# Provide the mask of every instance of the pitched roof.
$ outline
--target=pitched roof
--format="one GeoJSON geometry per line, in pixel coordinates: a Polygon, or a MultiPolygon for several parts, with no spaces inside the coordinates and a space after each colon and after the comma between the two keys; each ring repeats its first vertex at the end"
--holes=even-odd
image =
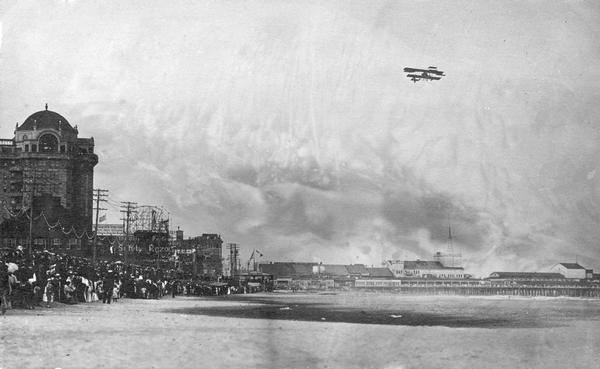
{"type": "Polygon", "coordinates": [[[366,268],[371,278],[372,277],[394,277],[393,273],[387,268],[383,267],[379,267],[375,268],[366,268]]]}
{"type": "Polygon", "coordinates": [[[312,267],[318,265],[315,263],[305,263],[283,262],[274,262],[276,263],[259,264],[259,269],[264,273],[272,274],[274,278],[289,277],[296,277],[311,276],[313,273],[312,267]]]}
{"type": "Polygon", "coordinates": [[[404,261],[404,269],[455,269],[453,268],[449,268],[445,267],[438,261],[424,261],[418,260],[416,261],[404,261]]]}
{"type": "Polygon", "coordinates": [[[577,263],[558,263],[568,269],[585,269],[585,268],[577,263]]]}
{"type": "Polygon", "coordinates": [[[345,266],[347,270],[350,274],[359,274],[364,275],[368,274],[368,271],[364,264],[354,264],[352,265],[347,265],[345,266]]]}
{"type": "Polygon", "coordinates": [[[291,263],[294,271],[295,275],[302,276],[311,276],[313,273],[313,266],[314,266],[318,265],[315,263],[291,263]]]}
{"type": "Polygon", "coordinates": [[[259,270],[264,273],[273,274],[274,278],[291,276],[295,273],[290,263],[274,263],[272,264],[259,264],[259,270]]]}
{"type": "Polygon", "coordinates": [[[493,279],[563,279],[565,278],[562,274],[558,273],[548,273],[526,272],[492,272],[488,278],[493,279]]]}
{"type": "Polygon", "coordinates": [[[345,276],[350,274],[347,269],[345,265],[329,264],[323,264],[322,266],[324,267],[323,274],[328,275],[330,275],[345,276]]]}

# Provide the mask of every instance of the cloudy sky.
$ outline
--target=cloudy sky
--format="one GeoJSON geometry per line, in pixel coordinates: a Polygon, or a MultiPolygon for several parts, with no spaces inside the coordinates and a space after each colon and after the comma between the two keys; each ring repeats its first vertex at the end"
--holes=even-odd
{"type": "MultiPolygon", "coordinates": [[[[555,262],[577,260],[591,268],[600,269],[600,5],[594,1],[233,1],[49,1],[5,0],[0,3],[0,137],[11,139],[15,125],[46,104],[79,128],[80,137],[94,136],[100,161],[95,172],[95,187],[108,189],[112,200],[164,205],[187,236],[219,232],[225,241],[240,243],[244,259],[254,247],[264,253],[264,259],[379,264],[383,258],[430,258],[434,250],[446,250],[449,222],[466,267],[476,275],[498,270],[544,271],[555,262]],[[402,71],[405,66],[424,67],[434,65],[447,74],[441,81],[412,83],[402,71]]],[[[112,209],[108,218],[116,223],[119,213],[112,209]]]]}

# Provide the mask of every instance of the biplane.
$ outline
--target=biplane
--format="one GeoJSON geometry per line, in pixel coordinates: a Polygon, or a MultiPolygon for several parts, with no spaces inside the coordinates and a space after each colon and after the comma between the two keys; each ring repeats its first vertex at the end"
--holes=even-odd
{"type": "Polygon", "coordinates": [[[407,67],[404,68],[404,72],[407,73],[407,77],[411,79],[415,83],[420,80],[440,80],[442,76],[445,76],[444,72],[437,70],[437,67],[433,66],[429,66],[428,69],[411,68],[407,67]]]}

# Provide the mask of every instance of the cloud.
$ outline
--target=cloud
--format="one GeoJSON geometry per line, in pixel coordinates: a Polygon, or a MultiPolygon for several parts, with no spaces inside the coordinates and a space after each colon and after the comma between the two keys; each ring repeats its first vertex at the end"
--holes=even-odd
{"type": "Polygon", "coordinates": [[[13,126],[46,103],[79,127],[82,136],[94,136],[100,161],[95,174],[95,186],[110,189],[113,198],[166,206],[188,235],[216,231],[228,242],[239,242],[245,252],[257,247],[270,258],[378,264],[383,258],[413,257],[428,258],[435,250],[446,247],[449,222],[452,226],[455,248],[460,249],[468,266],[482,273],[501,268],[538,269],[552,262],[578,255],[592,265],[600,265],[597,248],[600,181],[594,174],[599,165],[598,92],[598,9],[586,4],[555,3],[540,9],[529,4],[495,5],[470,3],[424,7],[420,3],[364,2],[332,2],[308,5],[298,2],[181,3],[179,7],[146,1],[143,6],[107,0],[101,7],[84,1],[68,5],[44,4],[44,12],[35,11],[37,3],[15,2],[3,16],[0,80],[0,133],[11,138],[13,126]],[[437,64],[448,76],[435,83],[409,84],[401,70],[404,66],[437,64]]]}

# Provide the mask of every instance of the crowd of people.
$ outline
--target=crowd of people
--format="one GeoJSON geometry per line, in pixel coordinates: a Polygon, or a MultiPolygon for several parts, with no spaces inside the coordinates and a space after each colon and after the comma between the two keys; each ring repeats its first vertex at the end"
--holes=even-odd
{"type": "Polygon", "coordinates": [[[167,279],[160,270],[125,264],[121,262],[103,262],[93,265],[89,259],[44,251],[33,251],[30,256],[20,247],[0,255],[0,291],[2,315],[8,310],[14,308],[34,309],[36,307],[51,307],[57,302],[71,304],[100,301],[109,304],[123,297],[134,298],[161,298],[171,291],[173,282],[169,283],[167,279]]]}
{"type": "Polygon", "coordinates": [[[124,263],[120,261],[112,262],[106,261],[93,264],[90,259],[36,250],[29,254],[20,246],[15,249],[0,254],[0,292],[2,315],[12,308],[34,309],[38,307],[50,308],[56,303],[74,304],[88,302],[100,302],[110,304],[123,297],[145,299],[159,299],[167,295],[208,296],[255,292],[246,286],[234,286],[221,282],[193,280],[178,278],[174,270],[164,270],[124,263]]]}

